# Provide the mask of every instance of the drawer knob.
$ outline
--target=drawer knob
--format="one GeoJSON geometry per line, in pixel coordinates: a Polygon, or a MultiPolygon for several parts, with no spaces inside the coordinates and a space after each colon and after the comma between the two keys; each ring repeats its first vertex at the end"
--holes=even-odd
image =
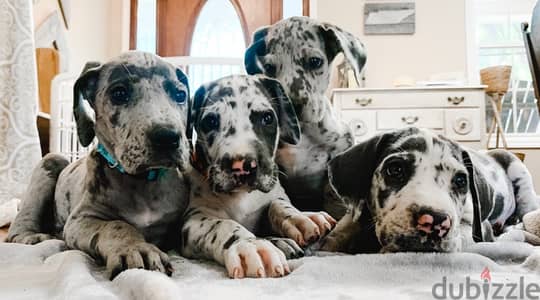
{"type": "Polygon", "coordinates": [[[463,97],[448,97],[448,102],[449,102],[455,105],[459,105],[461,103],[465,100],[465,97],[461,96],[463,97]]]}
{"type": "Polygon", "coordinates": [[[454,123],[453,128],[456,133],[460,135],[465,135],[469,134],[472,130],[473,129],[473,125],[471,121],[469,119],[463,118],[457,118],[454,123]]]}
{"type": "Polygon", "coordinates": [[[366,134],[367,132],[367,127],[364,121],[360,120],[354,120],[350,122],[350,125],[355,136],[361,136],[366,134]]]}
{"type": "Polygon", "coordinates": [[[419,118],[418,116],[409,116],[407,117],[403,117],[401,118],[402,122],[403,122],[409,125],[416,124],[414,123],[418,122],[419,118]]]}
{"type": "Polygon", "coordinates": [[[372,98],[356,98],[355,101],[355,103],[362,106],[366,106],[372,103],[372,98]]]}

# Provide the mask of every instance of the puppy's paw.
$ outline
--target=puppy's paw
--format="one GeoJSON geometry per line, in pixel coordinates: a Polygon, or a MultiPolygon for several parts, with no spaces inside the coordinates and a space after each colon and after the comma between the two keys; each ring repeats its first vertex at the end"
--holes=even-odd
{"type": "Polygon", "coordinates": [[[340,237],[332,234],[330,234],[320,240],[319,248],[316,250],[331,252],[341,252],[343,247],[340,237]]]}
{"type": "Polygon", "coordinates": [[[153,245],[148,243],[136,243],[138,244],[127,245],[117,249],[112,249],[110,252],[106,254],[106,267],[112,281],[118,274],[127,269],[136,268],[157,271],[166,274],[170,276],[173,271],[168,255],[161,251],[160,249],[153,245]]]}
{"type": "Polygon", "coordinates": [[[29,233],[25,234],[19,234],[13,237],[8,237],[7,241],[10,242],[15,243],[19,243],[23,244],[32,245],[39,243],[46,240],[57,239],[53,236],[48,234],[42,233],[29,233]]]}
{"type": "Polygon", "coordinates": [[[262,239],[244,239],[236,242],[229,247],[225,252],[225,264],[229,277],[233,278],[256,277],[254,278],[273,277],[281,277],[290,273],[290,270],[283,252],[277,248],[269,241],[262,239]]]}
{"type": "Polygon", "coordinates": [[[274,237],[267,237],[269,238],[265,238],[268,240],[284,253],[286,258],[289,259],[294,259],[299,258],[304,256],[305,254],[301,247],[293,240],[288,238],[274,237]]]}
{"type": "Polygon", "coordinates": [[[539,209],[532,211],[524,215],[522,219],[523,220],[523,224],[524,230],[538,237],[540,237],[540,209],[539,209]]]}
{"type": "Polygon", "coordinates": [[[527,258],[522,264],[522,266],[534,272],[540,273],[540,251],[538,250],[537,250],[530,255],[527,258]]]}
{"type": "Polygon", "coordinates": [[[315,242],[332,230],[332,228],[336,225],[336,221],[331,216],[325,212],[303,212],[300,214],[289,217],[283,221],[283,232],[289,237],[295,240],[299,245],[303,247],[315,242]]]}

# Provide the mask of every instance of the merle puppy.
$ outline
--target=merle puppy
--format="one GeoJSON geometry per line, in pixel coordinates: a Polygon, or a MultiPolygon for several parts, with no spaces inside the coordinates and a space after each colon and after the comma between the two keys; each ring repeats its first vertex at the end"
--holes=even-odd
{"type": "Polygon", "coordinates": [[[477,241],[493,241],[509,226],[521,221],[524,215],[540,208],[540,202],[534,189],[531,176],[523,163],[510,152],[502,150],[480,152],[465,148],[452,141],[428,131],[415,128],[408,128],[380,134],[354,147],[333,159],[329,165],[330,180],[337,193],[348,200],[353,208],[339,223],[323,245],[323,250],[352,252],[377,251],[389,252],[414,251],[452,252],[470,249],[477,241]]]}
{"type": "Polygon", "coordinates": [[[250,76],[230,76],[207,84],[198,89],[195,95],[192,115],[197,137],[193,162],[195,169],[192,178],[191,202],[185,216],[185,223],[182,230],[183,243],[181,253],[187,257],[212,259],[225,266],[231,278],[254,277],[276,277],[285,275],[290,271],[285,254],[290,257],[301,255],[302,251],[297,244],[304,246],[317,240],[335,225],[335,221],[326,213],[302,213],[292,206],[278,180],[278,168],[273,161],[279,141],[296,144],[300,136],[298,122],[291,103],[278,81],[264,77],[250,76]],[[290,239],[272,239],[273,243],[257,236],[276,234],[290,239]]]}
{"type": "Polygon", "coordinates": [[[170,274],[172,270],[168,256],[161,250],[174,247],[173,239],[180,228],[181,217],[187,205],[189,189],[181,172],[189,168],[189,157],[190,147],[186,134],[188,114],[188,83],[185,74],[179,69],[152,54],[139,52],[128,52],[104,64],[89,63],[75,84],[73,109],[76,120],[79,139],[83,146],[88,146],[96,136],[98,144],[88,155],[70,164],[61,155],[53,154],[46,155],[33,172],[30,184],[22,203],[22,207],[9,231],[8,241],[31,244],[47,239],[63,237],[70,248],[82,250],[105,264],[112,278],[124,269],[133,268],[144,268],[170,274]]]}
{"type": "Polygon", "coordinates": [[[357,37],[335,26],[305,17],[294,17],[280,21],[272,26],[259,29],[254,35],[252,44],[245,52],[245,64],[248,74],[264,74],[280,81],[291,100],[300,123],[302,134],[299,144],[280,143],[277,155],[277,162],[283,173],[280,179],[293,204],[302,210],[326,210],[335,217],[339,217],[344,213],[343,206],[328,191],[327,164],[329,160],[353,145],[353,138],[347,125],[337,119],[329,101],[325,94],[330,82],[331,64],[336,55],[341,52],[353,68],[357,79],[361,78],[361,71],[366,61],[365,49],[357,37]]]}

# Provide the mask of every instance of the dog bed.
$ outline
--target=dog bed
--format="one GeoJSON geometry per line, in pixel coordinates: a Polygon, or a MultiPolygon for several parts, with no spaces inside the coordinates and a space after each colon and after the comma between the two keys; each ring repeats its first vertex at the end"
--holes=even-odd
{"type": "MultiPolygon", "coordinates": [[[[503,260],[493,261],[477,254],[459,253],[451,254],[419,253],[340,255],[319,253],[315,256],[290,261],[293,271],[289,276],[282,278],[232,280],[227,277],[223,268],[211,262],[190,260],[171,253],[175,270],[171,278],[159,273],[142,270],[129,270],[122,273],[111,282],[107,278],[102,267],[98,267],[90,257],[79,251],[73,250],[63,251],[63,241],[51,240],[33,246],[14,244],[0,243],[0,299],[219,299],[325,299],[433,299],[434,295],[440,298],[446,288],[446,299],[450,299],[449,283],[457,286],[462,285],[465,293],[467,281],[478,288],[488,283],[493,294],[500,284],[504,296],[512,289],[512,284],[516,284],[515,294],[519,297],[520,287],[534,289],[532,285],[540,283],[540,249],[509,244],[506,248],[526,256],[533,253],[525,262],[519,263],[503,260]]],[[[473,287],[468,290],[474,295],[478,289],[473,287]]],[[[540,296],[540,291],[536,291],[532,296],[540,296]]],[[[453,288],[454,296],[459,289],[453,288]]],[[[477,299],[485,299],[481,294],[477,299]]]]}

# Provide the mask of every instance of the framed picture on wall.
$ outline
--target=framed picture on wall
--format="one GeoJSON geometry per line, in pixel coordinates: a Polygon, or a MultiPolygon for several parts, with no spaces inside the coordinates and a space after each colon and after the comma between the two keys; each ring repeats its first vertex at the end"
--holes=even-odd
{"type": "Polygon", "coordinates": [[[415,3],[413,2],[401,3],[403,2],[394,3],[366,3],[364,9],[364,33],[367,35],[413,34],[415,33],[415,3]]]}

